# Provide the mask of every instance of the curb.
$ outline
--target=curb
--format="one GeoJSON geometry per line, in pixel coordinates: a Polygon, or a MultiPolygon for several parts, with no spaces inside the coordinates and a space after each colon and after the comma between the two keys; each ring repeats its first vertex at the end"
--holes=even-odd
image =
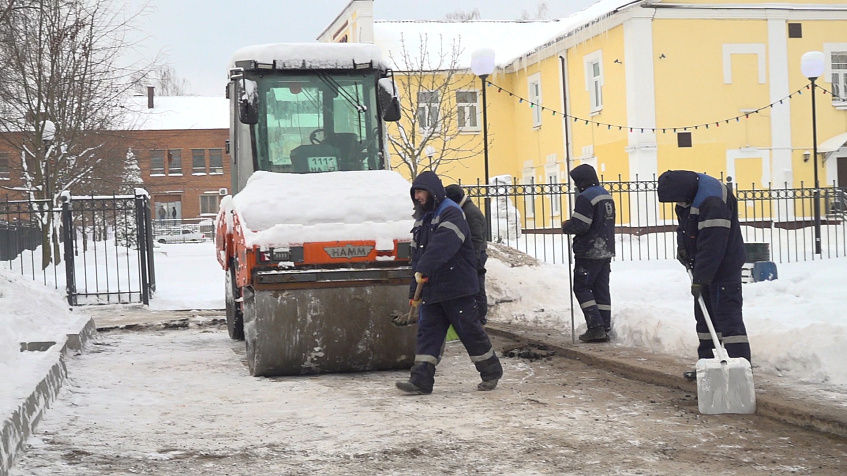
{"type": "MultiPolygon", "coordinates": [[[[489,322],[485,329],[489,334],[545,346],[564,357],[584,362],[630,379],[697,394],[697,384],[684,379],[681,374],[693,366],[673,357],[634,348],[611,345],[570,344],[570,338],[556,331],[489,322]]],[[[770,376],[755,374],[756,402],[757,406],[755,415],[834,436],[847,437],[847,412],[841,407],[814,402],[798,392],[783,388],[770,376]]]]}
{"type": "Polygon", "coordinates": [[[93,319],[84,316],[72,325],[77,331],[67,334],[65,341],[60,346],[47,342],[33,342],[21,343],[22,351],[44,352],[44,359],[38,363],[37,375],[43,375],[12,412],[5,416],[0,427],[0,476],[6,476],[13,465],[16,457],[48,409],[57,397],[67,377],[66,356],[72,353],[81,351],[96,332],[93,319]]]}

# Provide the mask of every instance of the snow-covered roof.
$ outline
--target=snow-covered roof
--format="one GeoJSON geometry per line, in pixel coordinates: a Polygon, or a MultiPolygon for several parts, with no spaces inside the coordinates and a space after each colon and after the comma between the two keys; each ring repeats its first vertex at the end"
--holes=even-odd
{"type": "Polygon", "coordinates": [[[148,99],[146,95],[140,95],[130,98],[123,109],[124,115],[121,129],[130,130],[176,130],[229,129],[229,101],[223,97],[175,96],[154,96],[154,108],[148,109],[148,99]]]}
{"type": "Polygon", "coordinates": [[[380,49],[371,44],[353,43],[316,43],[283,43],[255,45],[239,49],[233,56],[231,64],[235,68],[236,62],[251,60],[265,64],[275,64],[276,69],[355,69],[355,65],[372,63],[376,68],[386,69],[380,49]]]}
{"type": "Polygon", "coordinates": [[[496,65],[504,66],[547,43],[571,33],[630,4],[640,3],[641,0],[601,0],[596,3],[563,19],[539,21],[496,21],[482,20],[460,21],[374,21],[374,41],[382,50],[392,68],[401,71],[408,68],[402,59],[402,41],[415,69],[421,64],[422,43],[426,44],[429,57],[423,64],[437,70],[440,52],[449,56],[456,41],[461,49],[456,67],[461,69],[469,68],[472,52],[481,48],[489,48],[495,51],[496,65]],[[443,46],[439,49],[433,42],[441,39],[443,46]]]}

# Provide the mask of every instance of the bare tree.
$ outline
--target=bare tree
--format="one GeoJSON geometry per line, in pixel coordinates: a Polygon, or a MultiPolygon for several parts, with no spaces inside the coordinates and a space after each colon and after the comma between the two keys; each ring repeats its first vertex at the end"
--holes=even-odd
{"type": "Polygon", "coordinates": [[[447,163],[458,164],[467,159],[478,157],[482,144],[476,134],[462,134],[463,129],[480,128],[478,109],[478,94],[480,85],[476,77],[460,66],[459,60],[463,51],[459,39],[446,46],[442,36],[432,39],[423,34],[413,49],[401,34],[399,57],[389,56],[404,79],[397,81],[403,107],[401,120],[388,126],[388,137],[393,153],[400,158],[400,167],[406,169],[413,178],[426,169],[434,171],[447,163]]]}
{"type": "Polygon", "coordinates": [[[527,10],[523,10],[520,20],[524,21],[537,20],[547,20],[549,15],[548,6],[547,1],[542,1],[537,4],[536,10],[534,14],[529,13],[527,10]]]}
{"type": "MultiPolygon", "coordinates": [[[[117,107],[133,89],[133,72],[119,66],[121,54],[130,46],[125,37],[133,17],[114,8],[112,0],[19,0],[0,9],[3,16],[0,25],[0,64],[4,65],[0,80],[0,137],[11,149],[20,151],[20,186],[16,189],[30,199],[46,199],[55,204],[58,196],[91,179],[97,168],[122,168],[122,162],[106,166],[104,162],[117,156],[106,152],[111,148],[109,141],[118,119],[117,107]]],[[[42,266],[59,261],[57,233],[58,225],[52,212],[39,216],[43,239],[42,266]]],[[[133,70],[143,69],[133,64],[133,70]]]]}
{"type": "Polygon", "coordinates": [[[461,21],[477,20],[481,19],[481,15],[479,9],[475,8],[474,10],[465,12],[466,11],[458,11],[448,14],[444,17],[448,20],[461,21]]]}
{"type": "Polygon", "coordinates": [[[183,96],[192,95],[191,92],[190,82],[185,79],[178,76],[174,68],[169,65],[161,65],[148,73],[142,73],[136,76],[136,81],[137,85],[136,93],[146,94],[145,86],[154,86],[157,95],[164,96],[183,96]]]}

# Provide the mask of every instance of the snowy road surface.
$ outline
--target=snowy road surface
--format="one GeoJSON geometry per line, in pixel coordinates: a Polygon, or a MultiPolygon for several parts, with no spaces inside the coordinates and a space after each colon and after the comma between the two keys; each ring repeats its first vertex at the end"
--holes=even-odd
{"type": "MultiPolygon", "coordinates": [[[[460,344],[450,344],[439,367],[434,394],[427,396],[402,396],[394,387],[394,380],[407,379],[407,371],[276,378],[250,378],[244,362],[243,343],[231,341],[220,325],[199,328],[102,332],[86,353],[69,360],[69,381],[13,467],[11,476],[150,474],[165,475],[342,474],[847,474],[847,442],[754,416],[699,416],[694,394],[627,380],[573,360],[557,357],[537,359],[503,358],[505,375],[495,392],[476,392],[478,377],[460,344]]],[[[522,346],[500,338],[493,338],[497,352],[522,346]]]]}

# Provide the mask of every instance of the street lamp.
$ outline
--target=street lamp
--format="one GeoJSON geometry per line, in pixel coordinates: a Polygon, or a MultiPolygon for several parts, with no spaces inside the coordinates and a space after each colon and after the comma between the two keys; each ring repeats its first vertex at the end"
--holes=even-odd
{"type": "Polygon", "coordinates": [[[50,182],[50,160],[49,156],[50,148],[55,137],[55,124],[49,120],[45,120],[41,138],[43,145],[45,165],[44,173],[45,185],[45,198],[51,200],[51,207],[52,205],[52,198],[50,182]]]}
{"type": "Polygon", "coordinates": [[[485,80],[493,71],[495,66],[494,57],[494,51],[489,48],[484,48],[473,51],[471,59],[471,71],[481,79],[482,89],[483,132],[484,150],[484,169],[486,189],[485,202],[485,213],[487,225],[486,237],[489,242],[491,239],[491,214],[490,197],[488,192],[489,180],[488,128],[487,127],[487,108],[486,85],[485,80]]]}
{"type": "Polygon", "coordinates": [[[821,238],[820,197],[818,167],[817,137],[816,126],[816,108],[815,97],[816,79],[822,75],[824,71],[824,53],[819,51],[812,51],[804,54],[801,59],[801,73],[811,81],[812,128],[813,151],[812,155],[814,174],[814,211],[815,249],[815,253],[821,255],[821,238]]]}
{"type": "Polygon", "coordinates": [[[427,145],[425,148],[425,152],[429,160],[429,167],[431,171],[432,169],[432,163],[433,157],[435,153],[435,148],[431,145],[427,145]]]}

